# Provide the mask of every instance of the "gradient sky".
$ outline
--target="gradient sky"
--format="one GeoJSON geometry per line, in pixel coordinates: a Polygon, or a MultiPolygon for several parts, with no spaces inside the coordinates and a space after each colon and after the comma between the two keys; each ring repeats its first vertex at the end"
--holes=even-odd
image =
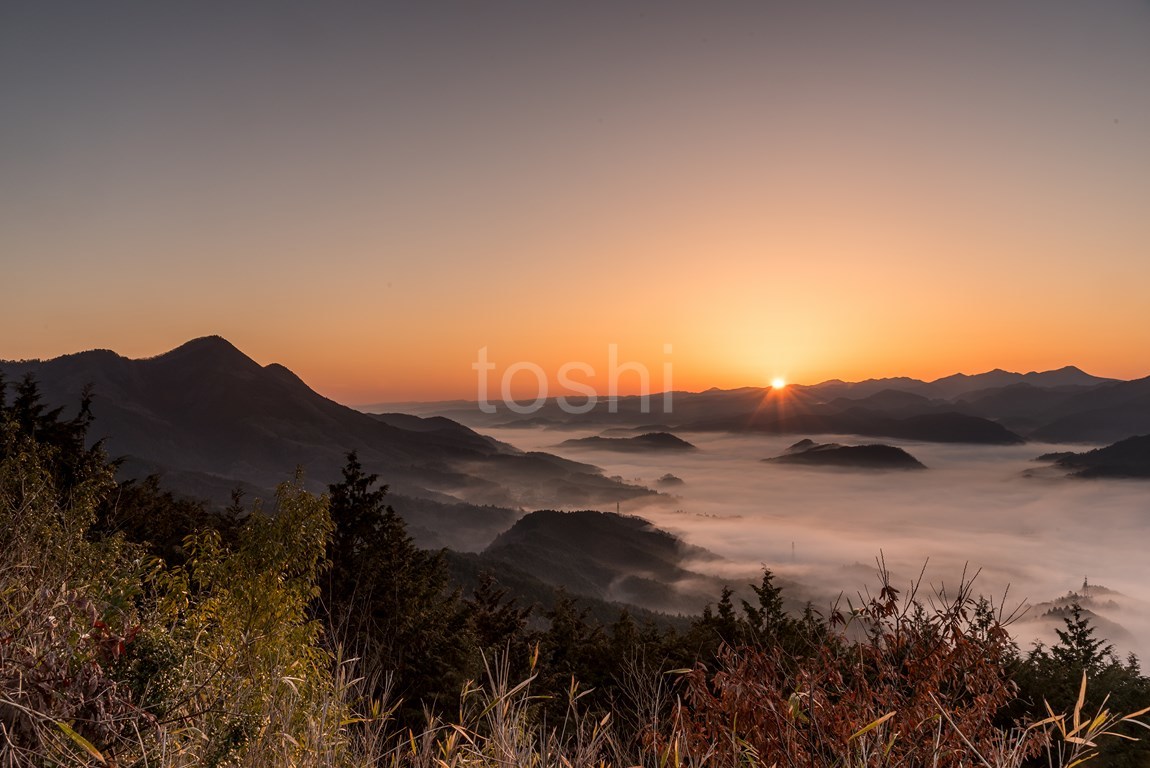
{"type": "MultiPolygon", "coordinates": [[[[195,336],[220,333],[260,362],[282,362],[323,393],[347,402],[476,397],[476,351],[487,346],[494,389],[510,364],[530,361],[553,375],[565,362],[586,362],[597,371],[587,382],[605,391],[608,345],[649,367],[658,390],[664,363],[672,362],[676,389],[763,385],[779,374],[795,381],[899,375],[927,378],[999,367],[1024,371],[1076,364],[1098,375],[1132,378],[1150,374],[1150,2],[1066,0],[951,2],[404,2],[69,2],[0,0],[0,358],[46,357],[101,346],[132,356],[152,356],[195,336]]],[[[533,377],[520,375],[514,391],[534,391],[533,377]]]]}

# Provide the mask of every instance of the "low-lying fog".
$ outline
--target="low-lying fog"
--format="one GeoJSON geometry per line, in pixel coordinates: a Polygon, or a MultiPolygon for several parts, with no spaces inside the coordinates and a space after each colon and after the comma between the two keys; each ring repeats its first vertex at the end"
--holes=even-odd
{"type": "MultiPolygon", "coordinates": [[[[875,560],[881,551],[901,588],[930,560],[925,579],[935,586],[956,584],[966,563],[970,574],[981,568],[976,590],[1000,602],[1009,585],[1005,603],[1009,611],[1023,602],[1040,603],[1081,589],[1084,580],[1121,592],[1120,609],[1098,610],[1102,616],[1120,622],[1134,637],[1109,629],[1119,651],[1150,652],[1150,588],[1146,546],[1150,520],[1150,482],[1113,480],[1075,480],[1055,476],[1025,477],[1023,471],[1036,468],[1034,456],[1067,447],[1033,444],[1018,446],[944,445],[883,440],[904,448],[929,467],[928,471],[852,471],[779,465],[760,461],[779,454],[802,436],[782,436],[679,433],[699,451],[631,453],[558,447],[563,440],[592,434],[532,429],[484,429],[486,433],[526,450],[544,450],[602,467],[607,473],[660,490],[674,498],[625,502],[620,511],[638,515],[730,560],[724,577],[752,580],[762,564],[811,591],[805,597],[825,605],[829,595],[875,585],[875,560]],[[685,482],[672,488],[660,488],[655,482],[669,472],[685,482]]],[[[1013,628],[1024,648],[1036,637],[1053,640],[1052,621],[1038,622],[1038,609],[1013,628]]],[[[867,443],[868,439],[810,435],[818,442],[867,443]]]]}

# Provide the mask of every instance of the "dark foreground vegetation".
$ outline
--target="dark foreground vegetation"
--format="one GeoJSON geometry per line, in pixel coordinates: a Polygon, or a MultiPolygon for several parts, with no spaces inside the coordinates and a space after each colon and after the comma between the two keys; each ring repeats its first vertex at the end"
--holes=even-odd
{"type": "Polygon", "coordinates": [[[554,766],[973,766],[1070,765],[1094,753],[1105,766],[1149,765],[1146,744],[1106,733],[1136,736],[1150,688],[1134,657],[1120,662],[1078,609],[1073,610],[1056,646],[1020,652],[1003,627],[1004,616],[964,584],[954,593],[899,593],[880,570],[876,595],[835,610],[788,615],[768,569],[746,603],[727,590],[699,616],[683,622],[635,621],[623,610],[613,622],[594,621],[575,599],[563,597],[541,614],[511,598],[491,574],[465,595],[451,585],[443,554],[417,549],[379,484],[350,454],[342,476],[322,497],[306,492],[299,478],[282,483],[270,509],[245,504],[240,493],[222,514],[175,497],[153,480],[120,482],[100,447],[87,444],[90,414],[86,400],[71,418],[45,408],[32,381],[0,391],[0,765],[221,766],[554,766]]]}

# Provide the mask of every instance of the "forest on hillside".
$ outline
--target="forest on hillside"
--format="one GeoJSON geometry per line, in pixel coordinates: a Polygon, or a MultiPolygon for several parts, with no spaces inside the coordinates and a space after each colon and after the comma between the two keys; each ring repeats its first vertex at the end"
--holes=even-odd
{"type": "Polygon", "coordinates": [[[1010,618],[967,582],[944,594],[921,583],[899,590],[880,566],[873,593],[825,611],[790,612],[769,568],[744,601],[725,588],[697,615],[677,620],[619,610],[609,621],[564,592],[543,608],[512,592],[496,572],[483,572],[465,588],[453,577],[445,552],[417,548],[379,477],[366,472],[353,451],[325,494],[310,493],[288,466],[273,504],[248,503],[239,491],[224,511],[173,494],[156,478],[117,480],[115,461],[88,438],[93,419],[87,397],[72,416],[46,406],[33,379],[0,385],[0,766],[335,766],[678,765],[847,766],[1069,766],[1095,755],[1104,766],[1150,766],[1142,721],[1150,704],[1150,683],[1133,656],[1120,660],[1077,605],[1071,608],[1055,645],[1019,648],[1007,632],[1010,618]]]}

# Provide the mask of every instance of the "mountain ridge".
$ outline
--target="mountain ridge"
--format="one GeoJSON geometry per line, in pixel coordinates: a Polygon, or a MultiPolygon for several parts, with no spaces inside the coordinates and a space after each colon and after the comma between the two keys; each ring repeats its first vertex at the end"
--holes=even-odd
{"type": "MultiPolygon", "coordinates": [[[[763,386],[674,393],[674,418],[656,412],[661,398],[650,397],[651,411],[643,413],[639,396],[623,396],[613,403],[619,413],[610,413],[604,401],[585,415],[574,417],[549,399],[540,411],[525,416],[497,408],[494,417],[478,413],[474,403],[453,401],[410,408],[407,415],[440,415],[473,428],[535,424],[554,429],[662,422],[667,430],[715,430],[839,434],[945,442],[1008,444],[1026,439],[1071,443],[1106,443],[1150,430],[1150,378],[1125,381],[1093,376],[1074,364],[1055,369],[1020,373],[997,368],[977,374],[958,373],[928,381],[904,377],[874,378],[852,383],[834,378],[814,385],[793,384],[780,391],[763,386]]],[[[338,439],[344,432],[333,425],[364,412],[318,394],[288,368],[278,363],[258,364],[221,335],[209,335],[190,340],[156,356],[131,359],[107,349],[84,350],[45,360],[0,361],[0,370],[13,379],[33,370],[74,383],[64,393],[56,386],[52,399],[59,405],[78,401],[78,377],[93,384],[104,410],[116,410],[108,401],[120,402],[119,428],[139,440],[149,420],[167,428],[191,429],[198,417],[212,422],[216,409],[203,406],[204,397],[220,402],[225,391],[244,383],[250,386],[241,400],[221,404],[237,422],[243,406],[264,414],[263,437],[283,431],[288,440],[308,440],[282,410],[278,413],[264,403],[290,403],[289,411],[308,413],[314,427],[327,421],[327,439],[338,439]],[[142,403],[137,393],[149,381],[153,394],[142,403]]],[[[368,428],[359,422],[351,432],[360,441],[368,428]]],[[[183,469],[206,471],[210,461],[183,469]]],[[[404,452],[385,451],[391,461],[404,452]]]]}
{"type": "Polygon", "coordinates": [[[545,401],[531,414],[516,414],[496,405],[495,414],[480,414],[475,404],[425,404],[419,412],[444,414],[475,427],[515,427],[625,429],[655,422],[665,431],[720,431],[789,434],[817,433],[949,443],[1012,445],[1029,440],[1074,443],[1105,443],[1150,430],[1150,378],[1125,381],[1095,376],[1069,364],[1057,369],[1019,373],[996,369],[978,374],[955,374],[929,382],[903,377],[847,382],[834,378],[815,385],[792,384],[778,390],[770,387],[712,388],[698,392],[675,392],[671,411],[663,412],[661,395],[620,397],[609,405],[600,402],[583,414],[571,414],[554,398],[545,401]]]}
{"type": "Polygon", "coordinates": [[[402,494],[516,507],[543,504],[610,503],[654,492],[606,478],[596,467],[564,459],[525,454],[455,422],[395,425],[318,394],[286,367],[276,364],[261,366],[221,336],[197,338],[157,356],[132,360],[109,351],[75,353],[46,361],[0,362],[0,370],[9,379],[32,374],[48,404],[75,408],[86,385],[93,384],[94,438],[104,438],[110,455],[142,458],[147,464],[211,479],[242,481],[269,488],[289,478],[296,465],[306,468],[308,481],[317,491],[338,478],[348,450],[357,450],[364,465],[402,494]]]}

